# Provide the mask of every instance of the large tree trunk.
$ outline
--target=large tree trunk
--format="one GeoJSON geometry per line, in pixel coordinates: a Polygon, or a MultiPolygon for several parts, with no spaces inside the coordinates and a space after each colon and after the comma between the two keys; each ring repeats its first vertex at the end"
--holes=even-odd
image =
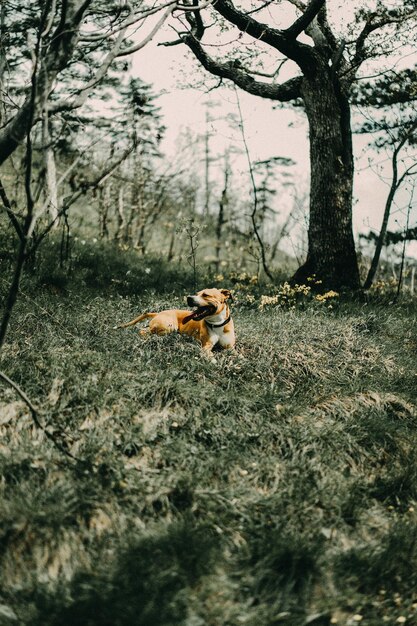
{"type": "Polygon", "coordinates": [[[350,112],[348,100],[331,74],[331,69],[325,65],[311,77],[304,79],[302,90],[306,113],[309,121],[311,175],[310,188],[310,212],[307,261],[297,270],[292,282],[305,283],[308,278],[314,276],[321,281],[323,288],[332,289],[348,288],[357,289],[360,285],[358,266],[352,229],[352,197],[353,173],[352,136],[350,122],[350,112]]]}

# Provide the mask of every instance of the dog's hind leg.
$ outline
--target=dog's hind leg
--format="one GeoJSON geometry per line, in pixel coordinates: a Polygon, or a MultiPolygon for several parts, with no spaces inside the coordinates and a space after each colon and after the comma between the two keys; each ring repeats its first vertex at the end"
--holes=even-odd
{"type": "Polygon", "coordinates": [[[166,316],[161,315],[154,319],[152,319],[149,325],[149,329],[152,334],[156,334],[162,336],[169,334],[178,330],[178,324],[177,320],[172,318],[172,316],[166,316]]]}

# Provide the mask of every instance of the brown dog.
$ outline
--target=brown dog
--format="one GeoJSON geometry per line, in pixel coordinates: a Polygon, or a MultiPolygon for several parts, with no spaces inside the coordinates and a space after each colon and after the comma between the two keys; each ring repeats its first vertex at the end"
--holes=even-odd
{"type": "Polygon", "coordinates": [[[225,349],[234,348],[235,344],[234,326],[227,301],[233,299],[230,290],[213,288],[203,290],[194,295],[187,296],[187,302],[190,307],[196,307],[194,311],[184,310],[165,310],[158,313],[145,313],[127,323],[120,325],[119,328],[124,328],[134,325],[143,320],[150,319],[149,327],[140,331],[142,335],[152,333],[163,335],[176,331],[193,337],[200,342],[204,351],[210,354],[215,344],[225,349]]]}

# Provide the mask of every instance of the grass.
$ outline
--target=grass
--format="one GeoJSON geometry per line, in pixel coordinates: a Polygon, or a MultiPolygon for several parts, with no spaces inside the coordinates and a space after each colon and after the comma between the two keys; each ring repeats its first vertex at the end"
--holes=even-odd
{"type": "Polygon", "coordinates": [[[112,326],[144,310],[181,307],[192,280],[184,268],[159,266],[156,261],[85,247],[73,261],[72,275],[50,265],[50,248],[26,274],[0,365],[31,397],[48,428],[65,441],[78,463],[63,456],[34,426],[26,408],[11,389],[2,388],[0,404],[0,565],[0,611],[8,613],[10,623],[50,626],[77,624],[88,626],[257,625],[394,624],[402,617],[411,625],[417,620],[416,595],[417,525],[415,329],[417,316],[406,305],[343,303],[333,309],[309,306],[299,309],[256,308],[263,286],[253,286],[254,302],[248,307],[242,295],[233,311],[238,337],[237,353],[219,353],[215,364],[202,357],[198,345],[180,336],[140,338],[133,329],[113,331],[112,326]]]}

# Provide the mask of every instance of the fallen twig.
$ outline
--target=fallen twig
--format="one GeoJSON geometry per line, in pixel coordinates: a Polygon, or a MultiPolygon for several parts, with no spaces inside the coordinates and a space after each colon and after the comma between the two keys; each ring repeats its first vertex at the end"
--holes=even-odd
{"type": "Polygon", "coordinates": [[[7,376],[4,372],[0,371],[0,379],[12,387],[29,408],[32,419],[37,428],[39,428],[58,450],[74,461],[86,463],[73,455],[63,444],[59,442],[51,432],[43,425],[39,419],[38,412],[25,392],[11,379],[7,376]]]}

